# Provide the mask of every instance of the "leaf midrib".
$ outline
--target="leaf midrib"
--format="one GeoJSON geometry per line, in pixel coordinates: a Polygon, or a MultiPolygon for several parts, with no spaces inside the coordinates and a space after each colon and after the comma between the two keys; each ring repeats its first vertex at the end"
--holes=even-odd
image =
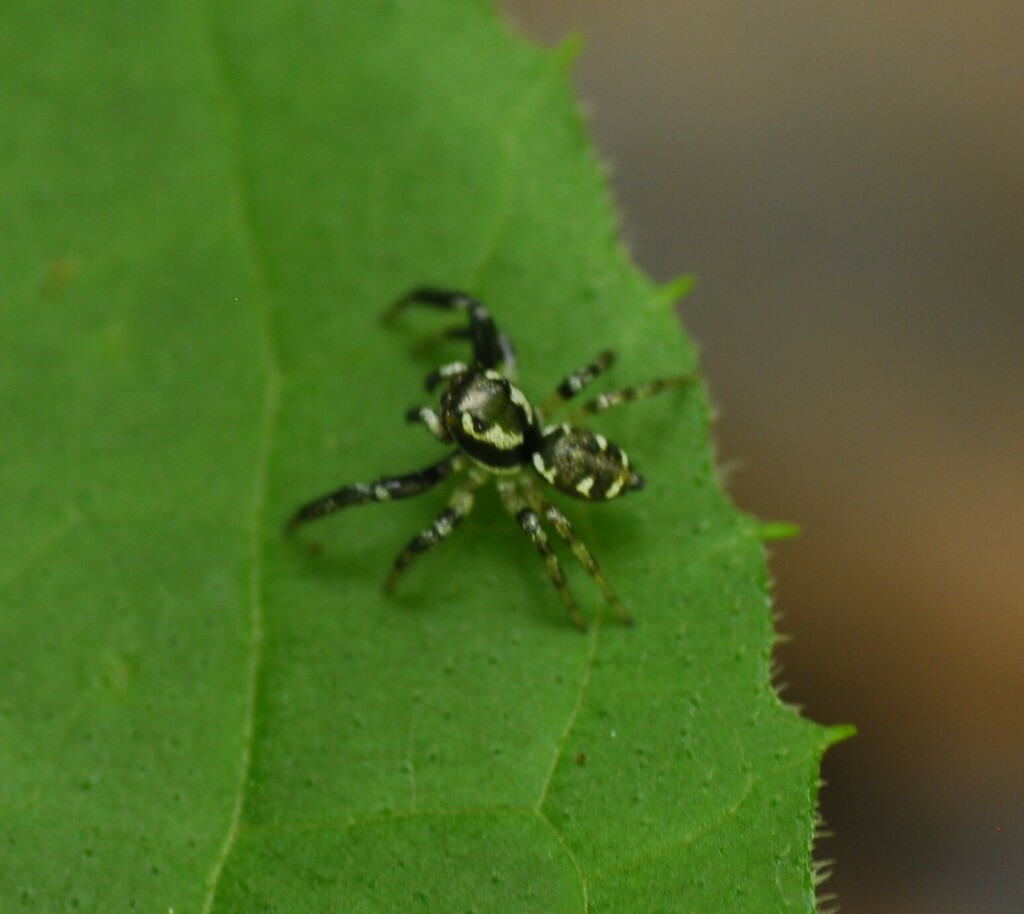
{"type": "Polygon", "coordinates": [[[233,79],[227,56],[218,39],[212,11],[208,5],[204,12],[203,38],[217,97],[228,172],[229,204],[241,251],[251,266],[252,300],[260,326],[259,334],[263,377],[263,396],[259,433],[255,455],[250,506],[249,655],[245,683],[245,707],[238,786],[225,838],[206,880],[207,890],[201,910],[205,914],[212,911],[222,873],[236,843],[241,826],[252,768],[257,697],[260,687],[264,639],[264,584],[263,531],[265,527],[269,469],[280,404],[281,370],[273,333],[273,306],[268,277],[267,259],[252,217],[252,195],[245,178],[239,128],[241,113],[238,88],[233,79]]]}

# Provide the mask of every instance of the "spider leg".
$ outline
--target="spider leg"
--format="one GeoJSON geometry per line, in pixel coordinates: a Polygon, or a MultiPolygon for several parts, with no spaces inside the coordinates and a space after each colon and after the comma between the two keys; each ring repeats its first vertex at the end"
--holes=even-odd
{"type": "Polygon", "coordinates": [[[599,413],[618,406],[658,394],[668,389],[687,386],[697,381],[697,377],[693,375],[682,375],[669,378],[656,379],[643,384],[602,394],[582,404],[578,409],[578,414],[585,415],[599,413]]]}
{"type": "Polygon", "coordinates": [[[541,414],[547,417],[582,390],[586,386],[614,363],[615,353],[606,350],[600,353],[594,361],[586,366],[575,371],[566,376],[551,395],[544,401],[540,407],[541,414]]]}
{"type": "Polygon", "coordinates": [[[537,512],[529,506],[513,481],[501,479],[498,483],[499,492],[504,506],[515,518],[532,542],[545,563],[549,578],[561,597],[572,622],[582,631],[586,631],[587,625],[567,584],[561,564],[552,549],[537,512]]]}
{"type": "Polygon", "coordinates": [[[457,451],[435,464],[410,474],[382,478],[369,484],[362,483],[349,485],[313,500],[299,508],[287,523],[286,530],[290,531],[300,524],[335,512],[345,507],[374,502],[382,502],[414,496],[422,493],[437,485],[465,464],[465,458],[457,451]]]}
{"type": "Polygon", "coordinates": [[[427,355],[435,348],[446,340],[458,339],[467,340],[472,339],[468,327],[449,327],[439,332],[419,339],[413,346],[413,352],[419,355],[427,355]]]}
{"type": "Polygon", "coordinates": [[[465,373],[469,370],[469,366],[462,362],[454,362],[443,365],[428,375],[425,380],[425,387],[428,392],[432,392],[442,381],[465,373]]]}
{"type": "MultiPolygon", "coordinates": [[[[385,313],[385,320],[391,320],[408,305],[417,304],[452,311],[463,311],[469,313],[469,337],[472,344],[474,360],[486,368],[496,369],[511,377],[515,371],[515,355],[513,346],[507,336],[499,330],[488,310],[477,300],[465,292],[424,287],[419,287],[410,291],[396,301],[385,313]]],[[[452,336],[462,336],[456,332],[452,336]]]]}
{"type": "Polygon", "coordinates": [[[632,625],[634,620],[619,600],[596,560],[585,544],[577,536],[569,520],[558,508],[546,501],[531,482],[525,490],[532,506],[555,530],[562,539],[568,544],[578,561],[597,583],[608,603],[612,606],[622,622],[627,625],[632,625]]]}
{"type": "Polygon", "coordinates": [[[409,410],[406,415],[407,421],[411,424],[423,424],[441,443],[451,443],[452,439],[441,418],[437,411],[429,407],[416,407],[409,410]]]}
{"type": "Polygon", "coordinates": [[[385,592],[390,593],[394,588],[400,575],[422,554],[428,551],[451,534],[472,510],[476,491],[487,477],[483,473],[471,471],[469,476],[453,491],[447,507],[433,522],[430,526],[413,538],[396,558],[389,574],[383,586],[385,592]]]}

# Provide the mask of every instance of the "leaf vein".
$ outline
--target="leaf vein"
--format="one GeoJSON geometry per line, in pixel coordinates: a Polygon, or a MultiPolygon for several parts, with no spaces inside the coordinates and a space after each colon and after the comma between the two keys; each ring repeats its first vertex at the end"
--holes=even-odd
{"type": "Polygon", "coordinates": [[[807,763],[810,757],[801,756],[783,765],[777,766],[758,776],[749,776],[744,787],[733,802],[729,803],[718,815],[701,826],[683,836],[648,849],[615,865],[594,872],[591,877],[596,881],[604,879],[611,875],[630,870],[646,862],[660,859],[676,851],[689,847],[728,824],[736,816],[750,799],[756,787],[781,774],[807,763]]]}
{"type": "Polygon", "coordinates": [[[14,565],[4,571],[0,578],[0,588],[5,588],[11,585],[37,563],[41,561],[61,544],[82,521],[82,516],[73,504],[67,511],[64,519],[51,527],[49,531],[25,552],[14,565]]]}
{"type": "Polygon", "coordinates": [[[231,207],[241,249],[251,265],[253,284],[252,302],[258,323],[263,377],[263,391],[259,431],[255,453],[249,529],[251,560],[249,583],[249,654],[245,685],[245,705],[238,787],[225,838],[206,880],[206,893],[202,909],[203,914],[209,914],[213,909],[221,876],[241,830],[247,792],[252,768],[257,707],[263,656],[264,624],[264,571],[262,533],[265,523],[269,469],[280,401],[281,373],[273,335],[272,306],[266,255],[260,243],[252,213],[252,191],[247,187],[242,164],[243,153],[239,132],[242,102],[226,53],[219,40],[212,11],[207,7],[204,35],[207,55],[216,87],[229,165],[231,207]]]}
{"type": "Polygon", "coordinates": [[[538,107],[545,95],[545,91],[557,86],[556,76],[559,66],[559,59],[554,54],[542,68],[540,73],[533,85],[508,111],[495,129],[505,160],[500,172],[501,182],[500,201],[490,230],[485,237],[468,285],[469,289],[480,289],[484,283],[484,278],[494,261],[502,239],[508,227],[513,211],[513,192],[512,177],[514,166],[519,162],[521,146],[520,134],[528,118],[538,107]]]}
{"type": "Polygon", "coordinates": [[[541,787],[538,798],[534,806],[535,811],[540,814],[547,797],[554,775],[570,737],[573,728],[583,705],[585,695],[588,687],[597,649],[599,629],[599,624],[594,630],[589,639],[588,652],[581,675],[575,701],[571,709],[563,731],[557,742],[553,757],[541,787]]]}

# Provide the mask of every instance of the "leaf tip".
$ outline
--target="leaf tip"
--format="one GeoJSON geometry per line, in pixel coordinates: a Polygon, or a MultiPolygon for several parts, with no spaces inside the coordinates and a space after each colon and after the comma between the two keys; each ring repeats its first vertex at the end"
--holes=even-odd
{"type": "Polygon", "coordinates": [[[662,285],[658,290],[657,300],[660,306],[667,308],[672,307],[689,294],[696,284],[696,274],[688,273],[675,278],[662,285]]]}
{"type": "Polygon", "coordinates": [[[827,742],[827,746],[831,746],[852,738],[857,735],[857,727],[851,724],[832,725],[824,730],[827,742]]]}
{"type": "Polygon", "coordinates": [[[792,539],[799,536],[802,532],[800,527],[795,524],[787,522],[766,522],[758,525],[757,530],[757,535],[762,541],[767,542],[792,539]]]}
{"type": "Polygon", "coordinates": [[[568,70],[581,55],[585,46],[585,39],[583,33],[578,31],[573,31],[568,34],[554,50],[554,57],[568,70]]]}

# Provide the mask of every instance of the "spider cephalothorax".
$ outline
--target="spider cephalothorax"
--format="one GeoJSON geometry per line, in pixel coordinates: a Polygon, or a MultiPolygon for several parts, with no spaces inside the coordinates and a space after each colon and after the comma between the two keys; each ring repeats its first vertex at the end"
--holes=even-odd
{"type": "MultiPolygon", "coordinates": [[[[399,554],[384,585],[390,591],[403,571],[421,554],[448,536],[472,509],[475,493],[483,483],[494,475],[502,501],[538,550],[573,622],[583,630],[586,626],[541,521],[549,523],[596,582],[623,622],[632,622],[587,547],[578,539],[565,515],[542,496],[540,479],[566,495],[589,501],[606,501],[643,487],[643,479],[633,469],[625,452],[601,435],[570,424],[546,424],[544,420],[611,365],[614,354],[604,351],[593,363],[568,375],[541,407],[535,407],[515,383],[515,350],[481,303],[463,292],[418,288],[399,299],[387,313],[390,318],[411,303],[468,313],[469,326],[449,329],[447,336],[471,340],[473,361],[448,363],[429,375],[425,383],[429,392],[448,382],[437,409],[419,406],[406,413],[409,422],[422,424],[443,443],[456,445],[456,450],[437,463],[408,475],[385,477],[373,483],[349,485],[302,506],[290,520],[288,528],[352,505],[409,497],[426,491],[456,472],[466,470],[465,478],[455,489],[445,510],[399,554]]],[[[649,382],[640,386],[603,394],[581,405],[579,413],[591,414],[692,381],[689,375],[649,382]]]]}

